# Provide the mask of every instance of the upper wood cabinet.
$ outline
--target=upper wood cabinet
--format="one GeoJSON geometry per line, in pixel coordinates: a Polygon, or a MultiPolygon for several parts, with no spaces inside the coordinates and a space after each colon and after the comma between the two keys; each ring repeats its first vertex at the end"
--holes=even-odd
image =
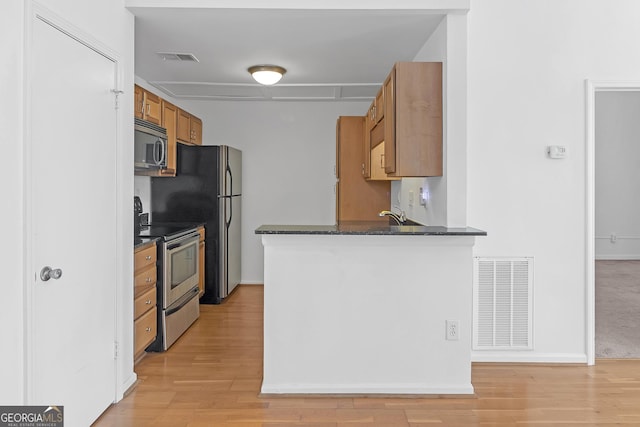
{"type": "Polygon", "coordinates": [[[176,176],[177,158],[177,130],[178,108],[174,105],[162,99],[162,122],[161,126],[165,128],[167,132],[167,165],[166,169],[160,169],[160,176],[176,176]]]}
{"type": "Polygon", "coordinates": [[[135,117],[149,121],[158,125],[161,125],[162,116],[161,109],[161,98],[155,94],[144,89],[137,85],[134,85],[134,113],[135,117]]]}
{"type": "Polygon", "coordinates": [[[365,180],[359,170],[363,160],[362,143],[365,132],[365,117],[357,116],[343,116],[338,119],[336,127],[336,222],[341,223],[348,221],[374,221],[387,222],[389,218],[377,216],[381,210],[389,210],[390,204],[390,182],[374,182],[365,180]]]}
{"type": "Polygon", "coordinates": [[[367,113],[368,123],[368,129],[370,129],[377,125],[384,116],[384,93],[383,88],[380,88],[375,99],[372,102],[369,108],[367,113]]]}
{"type": "Polygon", "coordinates": [[[190,121],[191,115],[187,112],[181,109],[178,109],[177,132],[177,140],[181,142],[188,143],[190,142],[190,121]]]}
{"type": "Polygon", "coordinates": [[[202,120],[181,109],[178,110],[178,122],[177,137],[178,141],[184,143],[192,145],[202,145],[202,120]]]}
{"type": "Polygon", "coordinates": [[[191,130],[191,140],[193,144],[198,145],[202,145],[202,122],[199,118],[192,115],[190,120],[191,130]]]}
{"type": "Polygon", "coordinates": [[[384,97],[384,93],[383,88],[380,88],[374,102],[375,102],[375,110],[374,125],[379,123],[384,117],[385,109],[384,97]]]}
{"type": "Polygon", "coordinates": [[[442,62],[398,62],[385,81],[383,88],[384,96],[384,116],[385,170],[387,174],[397,177],[415,177],[442,176],[442,128],[442,62]]]}
{"type": "Polygon", "coordinates": [[[134,85],[134,113],[135,117],[154,123],[166,129],[167,133],[167,165],[165,169],[145,171],[135,171],[136,175],[175,177],[177,167],[177,143],[180,142],[192,145],[202,145],[203,124],[201,119],[195,116],[137,85],[134,85]]]}
{"type": "Polygon", "coordinates": [[[398,180],[402,178],[388,175],[385,170],[385,159],[386,155],[385,150],[385,119],[383,118],[369,131],[365,133],[364,137],[363,150],[365,153],[365,163],[368,163],[368,174],[363,174],[367,180],[398,180]]]}

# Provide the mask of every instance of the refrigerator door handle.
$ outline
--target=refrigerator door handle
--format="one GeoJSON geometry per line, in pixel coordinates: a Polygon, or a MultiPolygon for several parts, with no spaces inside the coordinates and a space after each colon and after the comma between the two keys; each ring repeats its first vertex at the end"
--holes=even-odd
{"type": "MultiPolygon", "coordinates": [[[[227,175],[228,173],[229,179],[229,191],[226,192],[225,196],[227,196],[227,199],[225,199],[225,204],[227,201],[229,196],[231,196],[233,189],[233,175],[230,167],[227,163],[226,170],[227,175]]],[[[227,229],[229,228],[231,223],[233,214],[232,203],[230,203],[229,206],[229,216],[228,220],[225,219],[227,229]]]]}

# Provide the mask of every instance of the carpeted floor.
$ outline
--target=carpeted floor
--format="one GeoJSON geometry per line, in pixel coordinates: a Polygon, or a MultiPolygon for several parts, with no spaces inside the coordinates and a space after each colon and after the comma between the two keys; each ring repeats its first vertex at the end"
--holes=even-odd
{"type": "Polygon", "coordinates": [[[596,358],[640,358],[640,261],[602,261],[596,261],[595,268],[595,311],[596,317],[595,322],[596,338],[595,342],[596,358]]]}

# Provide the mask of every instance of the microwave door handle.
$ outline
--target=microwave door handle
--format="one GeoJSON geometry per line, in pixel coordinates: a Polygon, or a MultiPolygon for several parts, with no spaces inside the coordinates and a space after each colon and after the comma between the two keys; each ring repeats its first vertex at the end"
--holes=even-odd
{"type": "Polygon", "coordinates": [[[165,152],[164,145],[162,139],[157,139],[155,143],[155,145],[157,148],[157,153],[158,155],[156,159],[156,150],[154,150],[154,160],[156,165],[159,165],[163,163],[165,156],[165,152]]]}

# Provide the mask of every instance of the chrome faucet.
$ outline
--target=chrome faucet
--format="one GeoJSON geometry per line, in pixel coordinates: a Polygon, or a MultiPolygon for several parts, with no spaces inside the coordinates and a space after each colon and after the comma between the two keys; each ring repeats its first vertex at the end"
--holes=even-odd
{"type": "Polygon", "coordinates": [[[403,211],[399,214],[386,210],[384,210],[378,213],[380,217],[387,216],[389,216],[394,219],[397,223],[398,225],[402,225],[406,220],[406,217],[404,211],[403,211]]]}

